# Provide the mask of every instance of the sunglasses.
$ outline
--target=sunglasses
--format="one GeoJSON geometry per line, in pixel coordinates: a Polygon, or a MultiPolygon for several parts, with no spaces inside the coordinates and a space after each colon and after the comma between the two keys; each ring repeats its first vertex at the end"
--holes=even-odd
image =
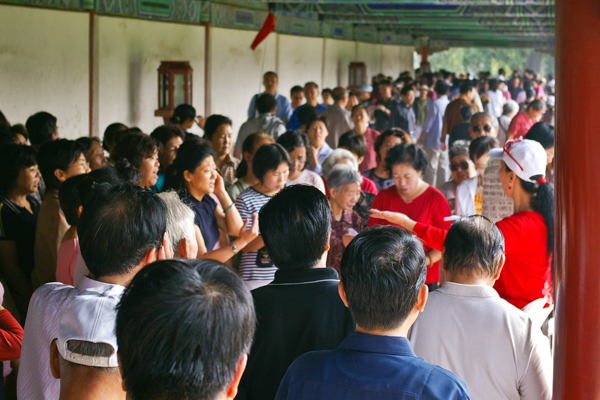
{"type": "Polygon", "coordinates": [[[460,169],[465,170],[465,171],[469,169],[469,164],[467,161],[463,161],[459,163],[452,163],[450,166],[451,171],[454,172],[458,171],[460,169]]]}
{"type": "Polygon", "coordinates": [[[483,129],[486,133],[487,133],[491,132],[492,128],[492,126],[488,125],[481,126],[477,125],[474,125],[470,127],[475,133],[479,133],[483,127],[483,129]]]}

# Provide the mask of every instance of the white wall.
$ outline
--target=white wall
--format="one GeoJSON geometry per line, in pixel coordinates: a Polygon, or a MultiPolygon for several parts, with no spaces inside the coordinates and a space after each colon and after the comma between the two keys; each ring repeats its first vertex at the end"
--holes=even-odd
{"type": "Polygon", "coordinates": [[[373,43],[368,43],[356,42],[356,50],[355,61],[365,62],[367,71],[367,75],[370,80],[370,77],[377,74],[381,72],[382,49],[382,45],[373,43]]]}
{"type": "Polygon", "coordinates": [[[110,17],[98,17],[98,61],[99,67],[98,76],[98,127],[100,136],[108,125],[114,122],[121,122],[129,126],[137,126],[147,133],[163,123],[162,118],[154,116],[154,112],[158,107],[158,69],[161,61],[189,61],[193,69],[193,105],[201,116],[204,112],[204,84],[205,30],[203,26],[189,25],[110,17]]]}
{"type": "Polygon", "coordinates": [[[303,86],[306,82],[313,81],[317,83],[322,90],[323,85],[322,81],[323,43],[323,38],[315,38],[279,34],[279,41],[278,64],[279,86],[279,92],[289,97],[290,89],[295,85],[303,86]]]}
{"type": "Polygon", "coordinates": [[[331,39],[324,39],[325,45],[324,74],[323,87],[328,87],[333,88],[337,86],[348,86],[348,68],[350,63],[358,60],[355,60],[355,53],[356,47],[355,42],[331,39]]]}
{"type": "Polygon", "coordinates": [[[232,119],[234,136],[236,136],[241,124],[247,120],[247,112],[250,101],[253,95],[263,91],[262,80],[263,73],[276,68],[276,35],[272,34],[253,51],[249,48],[257,32],[210,27],[210,36],[211,55],[210,60],[210,114],[222,114],[232,119]]]}
{"type": "Polygon", "coordinates": [[[29,116],[38,111],[47,111],[57,117],[60,137],[73,138],[88,134],[88,14],[0,5],[0,109],[11,123],[24,123],[29,116]]]}

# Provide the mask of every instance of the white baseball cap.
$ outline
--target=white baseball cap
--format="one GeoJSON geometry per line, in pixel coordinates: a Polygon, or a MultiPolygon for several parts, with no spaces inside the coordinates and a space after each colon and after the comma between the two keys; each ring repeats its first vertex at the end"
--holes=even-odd
{"type": "Polygon", "coordinates": [[[64,359],[70,362],[86,366],[101,367],[118,367],[116,328],[116,307],[126,287],[118,285],[104,285],[99,287],[88,289],[76,296],[65,310],[60,320],[58,331],[57,346],[59,352],[64,359]],[[110,345],[114,352],[108,357],[94,357],[75,353],[67,349],[67,343],[71,340],[75,340],[96,343],[102,343],[110,345]]]}
{"type": "Polygon", "coordinates": [[[369,84],[362,85],[361,92],[369,92],[369,93],[373,91],[373,86],[369,84]]]}
{"type": "Polygon", "coordinates": [[[542,145],[538,142],[526,139],[508,140],[503,148],[496,148],[489,151],[489,156],[493,158],[503,160],[510,169],[522,180],[528,182],[541,184],[546,182],[545,176],[547,160],[547,154],[542,145]]]}

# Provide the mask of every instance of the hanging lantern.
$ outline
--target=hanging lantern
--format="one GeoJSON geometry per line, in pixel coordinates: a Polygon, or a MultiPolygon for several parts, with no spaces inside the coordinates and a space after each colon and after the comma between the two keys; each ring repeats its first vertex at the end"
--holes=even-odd
{"type": "Polygon", "coordinates": [[[173,114],[175,107],[181,104],[187,104],[192,105],[192,82],[193,70],[188,61],[162,61],[158,71],[158,108],[155,112],[155,116],[163,117],[166,125],[169,119],[173,114]]]}
{"type": "Polygon", "coordinates": [[[366,64],[363,62],[352,62],[349,66],[349,82],[348,86],[349,90],[354,91],[360,91],[363,85],[367,83],[366,76],[366,64]]]}

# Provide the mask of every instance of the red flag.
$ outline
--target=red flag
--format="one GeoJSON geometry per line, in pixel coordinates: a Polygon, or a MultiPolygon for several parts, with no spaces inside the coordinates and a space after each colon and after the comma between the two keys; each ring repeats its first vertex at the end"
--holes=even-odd
{"type": "Polygon", "coordinates": [[[258,45],[275,29],[276,20],[276,16],[269,10],[269,14],[266,19],[261,30],[258,33],[251,46],[251,50],[255,50],[258,45]]]}

